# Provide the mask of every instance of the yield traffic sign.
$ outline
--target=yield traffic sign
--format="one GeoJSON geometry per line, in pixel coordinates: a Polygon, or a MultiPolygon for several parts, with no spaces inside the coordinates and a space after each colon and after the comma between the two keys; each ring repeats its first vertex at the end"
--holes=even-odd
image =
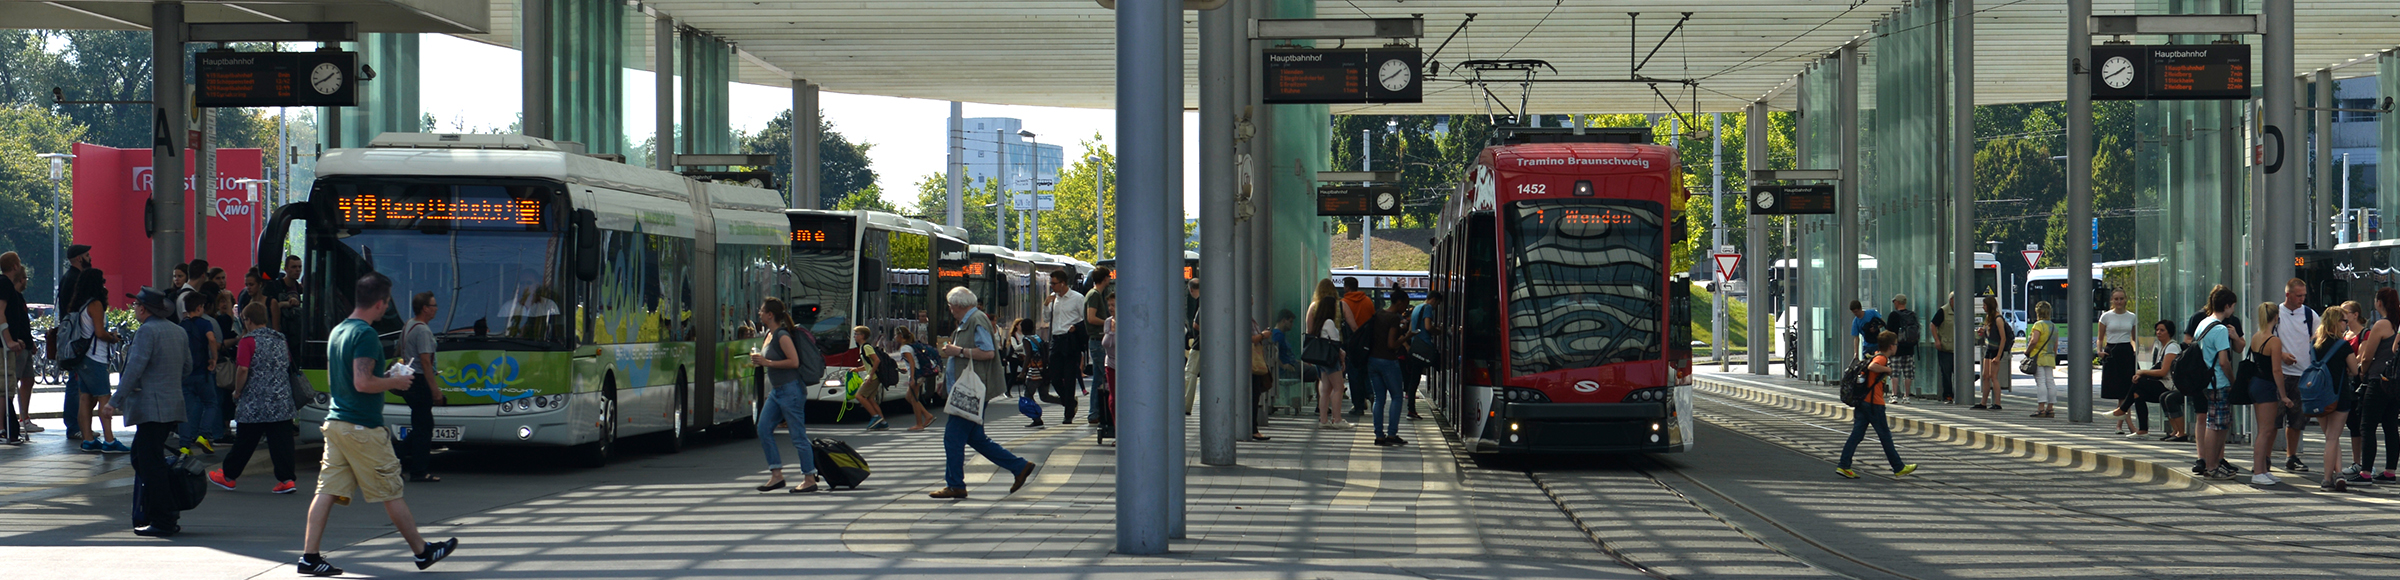
{"type": "Polygon", "coordinates": [[[2021,252],[2029,270],[2035,268],[2037,262],[2043,256],[2044,252],[2038,249],[2028,249],[2021,252]]]}
{"type": "Polygon", "coordinates": [[[1742,257],[1738,254],[1726,253],[1720,253],[1711,255],[1718,270],[1718,280],[1729,279],[1738,268],[1742,257]]]}

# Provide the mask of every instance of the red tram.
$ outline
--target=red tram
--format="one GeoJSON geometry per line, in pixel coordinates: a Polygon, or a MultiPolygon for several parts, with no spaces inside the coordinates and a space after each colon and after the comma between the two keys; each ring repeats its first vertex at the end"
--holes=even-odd
{"type": "Polygon", "coordinates": [[[1506,129],[1502,144],[1483,149],[1441,212],[1432,267],[1432,285],[1448,299],[1439,312],[1443,357],[1429,391],[1445,425],[1474,453],[1645,453],[1686,451],[1693,443],[1690,333],[1687,285],[1677,286],[1670,252],[1686,196],[1674,148],[1650,144],[1648,129],[1585,131],[1506,129]]]}

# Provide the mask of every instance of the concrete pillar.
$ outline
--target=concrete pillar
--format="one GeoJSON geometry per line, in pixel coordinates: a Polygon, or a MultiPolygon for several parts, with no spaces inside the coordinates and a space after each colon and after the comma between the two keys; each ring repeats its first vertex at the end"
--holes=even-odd
{"type": "Polygon", "coordinates": [[[2312,156],[2303,156],[2314,164],[2313,195],[2305,220],[2299,222],[2300,232],[2307,234],[2301,239],[2310,240],[2312,248],[2333,248],[2328,209],[2342,207],[2336,196],[2334,185],[2339,179],[2334,167],[2337,156],[2333,153],[2332,125],[2335,82],[2330,69],[2320,69],[2314,72],[2313,119],[2315,142],[2312,156]]]}
{"type": "Polygon", "coordinates": [[[677,59],[675,59],[677,42],[674,21],[669,18],[661,17],[654,20],[653,26],[654,42],[653,66],[654,76],[654,119],[656,126],[654,134],[653,163],[655,168],[664,171],[673,171],[673,155],[678,152],[675,125],[676,115],[675,84],[677,59]]]}
{"type": "MultiPolygon", "coordinates": [[[[1231,62],[1238,57],[1243,32],[1226,7],[1199,13],[1200,69],[1200,221],[1201,285],[1200,326],[1201,403],[1197,410],[1201,418],[1201,463],[1208,465],[1232,465],[1235,461],[1236,379],[1247,379],[1246,358],[1247,350],[1233,347],[1248,345],[1236,325],[1238,314],[1235,303],[1238,250],[1236,243],[1236,173],[1233,162],[1235,96],[1231,62]]],[[[1173,205],[1180,210],[1180,198],[1173,205]]]]}
{"type": "Polygon", "coordinates": [[[1953,371],[1954,405],[1969,405],[1974,393],[1974,353],[1972,336],[1974,305],[1974,254],[1978,245],[1974,239],[1975,194],[1972,156],[1975,148],[1974,113],[1975,98],[1973,0],[1950,0],[1953,29],[1951,39],[1953,97],[1949,147],[1953,229],[1952,234],[1953,248],[1957,255],[1951,292],[1956,298],[1948,303],[1955,318],[1951,319],[1949,343],[1953,345],[1953,371]]]}
{"type": "MultiPolygon", "coordinates": [[[[1771,294],[1766,272],[1773,262],[1767,250],[1767,229],[1772,223],[1771,216],[1748,214],[1745,238],[1744,278],[1748,280],[1749,304],[1747,319],[1751,342],[1746,373],[1757,375],[1768,374],[1767,361],[1774,349],[1781,345],[1781,337],[1768,320],[1773,301],[1764,299],[1771,294]]],[[[1770,168],[1768,108],[1764,101],[1750,103],[1746,110],[1744,169],[1750,171],[1770,168]]],[[[1742,183],[1750,183],[1745,174],[1742,183]]]]}
{"type": "Polygon", "coordinates": [[[821,180],[821,110],[819,106],[819,86],[802,79],[792,79],[794,101],[793,126],[791,133],[791,185],[789,189],[793,192],[792,207],[800,209],[822,209],[823,195],[821,180]]]}
{"type": "Polygon", "coordinates": [[[553,48],[550,0],[519,0],[520,49],[522,62],[522,108],[521,131],[524,135],[546,139],[554,137],[552,122],[552,52],[553,48]]]}
{"type": "Polygon", "coordinates": [[[1181,180],[1175,142],[1181,107],[1181,51],[1180,8],[1176,3],[1150,0],[1120,3],[1117,8],[1117,118],[1121,147],[1119,182],[1123,191],[1142,192],[1123,197],[1120,204],[1119,303],[1120,352],[1118,405],[1120,438],[1116,482],[1116,552],[1134,555],[1158,555],[1168,550],[1170,469],[1169,447],[1180,448],[1183,442],[1169,438],[1168,423],[1182,424],[1169,393],[1180,394],[1180,367],[1172,367],[1171,350],[1180,352],[1181,314],[1168,297],[1180,294],[1180,228],[1161,227],[1180,214],[1180,201],[1156,193],[1172,191],[1181,180]]]}
{"type": "Polygon", "coordinates": [[[958,101],[951,101],[948,123],[948,131],[945,138],[948,159],[945,171],[947,198],[945,224],[952,227],[965,228],[961,185],[964,178],[965,168],[962,162],[963,134],[963,104],[958,101]]]}
{"type": "Polygon", "coordinates": [[[184,4],[178,2],[152,3],[154,138],[153,142],[151,199],[157,227],[152,237],[151,279],[160,286],[169,280],[168,269],[183,260],[185,255],[184,236],[189,215],[185,210],[181,179],[185,172],[182,155],[186,142],[187,126],[183,61],[184,4]]]}
{"type": "Polygon", "coordinates": [[[2067,320],[2067,401],[2070,422],[2083,423],[2092,421],[2091,367],[2093,322],[2091,273],[2093,260],[2091,223],[2093,198],[2092,187],[2093,123],[2089,80],[2091,36],[2087,33],[2092,0],[2068,0],[2067,54],[2071,65],[2067,74],[2067,236],[2067,298],[2059,317],[2067,320]]]}

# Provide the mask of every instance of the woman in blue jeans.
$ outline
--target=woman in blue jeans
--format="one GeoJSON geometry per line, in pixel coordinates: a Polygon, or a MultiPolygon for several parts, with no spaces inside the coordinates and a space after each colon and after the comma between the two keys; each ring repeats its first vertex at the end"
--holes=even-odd
{"type": "Polygon", "coordinates": [[[757,419],[758,434],[771,475],[770,482],[756,487],[763,493],[785,487],[784,466],[772,434],[777,422],[788,423],[791,441],[796,451],[804,482],[790,493],[806,493],[818,491],[817,471],[814,463],[813,450],[805,427],[806,369],[813,368],[821,375],[823,366],[821,356],[816,356],[813,341],[808,342],[810,356],[805,357],[793,336],[795,331],[783,300],[767,297],[759,312],[761,326],[772,329],[762,353],[753,353],[750,362],[765,370],[771,388],[757,419]]]}

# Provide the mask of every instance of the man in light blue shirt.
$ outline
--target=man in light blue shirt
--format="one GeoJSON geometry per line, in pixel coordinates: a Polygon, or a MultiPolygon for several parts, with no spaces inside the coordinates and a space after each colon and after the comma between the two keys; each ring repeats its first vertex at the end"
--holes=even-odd
{"type": "Polygon", "coordinates": [[[2202,429],[2195,443],[2208,479],[2228,480],[2236,478],[2234,470],[2223,461],[2231,411],[2227,391],[2232,387],[2232,376],[2240,349],[2246,348],[2244,339],[2225,322],[2232,315],[2237,299],[2233,292],[2220,284],[2210,292],[2208,303],[2209,318],[2203,320],[2195,330],[2201,354],[2211,367],[2213,381],[2206,393],[2205,406],[2200,408],[2202,429]]]}
{"type": "Polygon", "coordinates": [[[1009,493],[1018,492],[1038,466],[1015,455],[988,437],[981,414],[983,404],[1004,391],[990,319],[976,307],[977,299],[973,292],[963,287],[954,287],[946,296],[947,306],[960,323],[948,344],[941,345],[939,354],[947,359],[943,389],[954,402],[964,397],[975,402],[976,417],[961,416],[948,405],[943,444],[946,488],[930,493],[931,497],[941,499],[962,499],[967,497],[963,472],[964,448],[972,446],[981,456],[1016,475],[1009,493]],[[967,368],[974,371],[980,384],[959,385],[961,375],[967,368]],[[960,386],[969,389],[961,393],[960,386]]]}

